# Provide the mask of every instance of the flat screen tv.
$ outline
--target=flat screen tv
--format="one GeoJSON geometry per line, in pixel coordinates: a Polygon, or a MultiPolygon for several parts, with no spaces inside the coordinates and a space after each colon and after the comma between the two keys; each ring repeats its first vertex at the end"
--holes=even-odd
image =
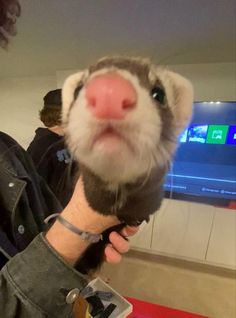
{"type": "Polygon", "coordinates": [[[189,126],[179,138],[179,146],[172,165],[166,178],[164,187],[165,191],[165,197],[169,198],[192,201],[207,203],[215,205],[229,206],[236,201],[236,102],[194,102],[194,112],[192,120],[189,126]]]}

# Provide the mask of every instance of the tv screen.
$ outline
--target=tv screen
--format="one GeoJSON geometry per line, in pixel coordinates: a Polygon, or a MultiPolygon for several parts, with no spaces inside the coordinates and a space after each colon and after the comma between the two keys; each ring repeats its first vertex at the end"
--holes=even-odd
{"type": "Polygon", "coordinates": [[[193,116],[191,123],[179,138],[179,146],[172,165],[166,178],[164,187],[166,192],[165,196],[170,198],[202,202],[218,205],[229,206],[232,202],[236,201],[236,102],[195,102],[193,116]]]}

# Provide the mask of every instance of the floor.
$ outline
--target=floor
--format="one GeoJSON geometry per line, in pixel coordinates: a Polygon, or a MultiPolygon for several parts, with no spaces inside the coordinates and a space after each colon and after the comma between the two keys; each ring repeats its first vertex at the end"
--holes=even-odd
{"type": "Polygon", "coordinates": [[[226,272],[213,269],[207,269],[187,265],[170,261],[151,259],[148,257],[132,254],[125,257],[120,265],[113,265],[105,264],[102,271],[101,275],[110,280],[110,285],[123,295],[136,298],[158,304],[185,311],[201,314],[211,318],[236,318],[236,276],[235,272],[226,272]]]}

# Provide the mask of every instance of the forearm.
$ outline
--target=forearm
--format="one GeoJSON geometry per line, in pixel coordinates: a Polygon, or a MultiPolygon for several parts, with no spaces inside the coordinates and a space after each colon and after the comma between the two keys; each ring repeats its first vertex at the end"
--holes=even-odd
{"type": "MultiPolygon", "coordinates": [[[[73,266],[83,253],[89,245],[89,243],[81,239],[81,237],[67,229],[67,228],[57,221],[56,221],[46,235],[46,238],[51,246],[69,263],[73,266]]],[[[80,228],[81,230],[83,227],[81,223],[80,228]]],[[[68,217],[67,220],[69,221],[68,217]]]]}

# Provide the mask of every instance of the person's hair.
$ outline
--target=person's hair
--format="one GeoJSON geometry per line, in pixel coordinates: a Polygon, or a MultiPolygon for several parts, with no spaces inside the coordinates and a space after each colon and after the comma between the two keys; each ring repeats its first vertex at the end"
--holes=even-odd
{"type": "Polygon", "coordinates": [[[54,126],[61,125],[61,109],[57,107],[54,106],[56,105],[47,105],[47,107],[45,107],[39,112],[40,118],[40,119],[44,124],[45,126],[49,128],[54,126]]]}
{"type": "Polygon", "coordinates": [[[0,47],[5,48],[6,48],[9,42],[9,41],[10,36],[15,36],[17,32],[16,31],[16,27],[15,25],[18,17],[20,16],[21,12],[21,7],[18,1],[19,0],[0,0],[0,47]]]}

